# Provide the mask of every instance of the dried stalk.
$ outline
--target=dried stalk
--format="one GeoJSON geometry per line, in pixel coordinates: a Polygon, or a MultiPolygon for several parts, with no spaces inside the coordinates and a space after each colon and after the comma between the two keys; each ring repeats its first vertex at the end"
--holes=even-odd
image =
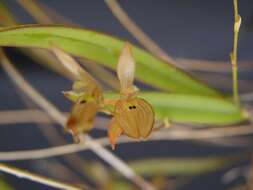
{"type": "Polygon", "coordinates": [[[105,0],[105,2],[113,14],[126,29],[127,30],[148,50],[155,55],[160,58],[174,65],[181,66],[177,64],[175,60],[171,57],[163,50],[138,26],[128,15],[122,8],[117,1],[118,0],[105,0]]]}
{"type": "MultiPolygon", "coordinates": [[[[53,120],[43,111],[36,109],[27,109],[23,110],[12,110],[0,111],[0,125],[17,124],[33,123],[40,124],[56,124],[57,122],[53,120]]],[[[98,116],[96,120],[95,121],[95,128],[98,129],[105,130],[108,129],[104,127],[104,123],[108,122],[108,118],[98,116]]],[[[69,114],[67,113],[62,113],[66,116],[69,114]]]]}
{"type": "MultiPolygon", "coordinates": [[[[63,127],[65,126],[66,119],[65,115],[60,112],[56,107],[47,100],[36,90],[29,84],[15,68],[1,50],[0,55],[2,65],[4,70],[12,80],[26,95],[30,97],[30,99],[46,112],[49,116],[57,122],[63,127]]],[[[118,171],[128,179],[130,180],[142,189],[151,190],[156,189],[152,185],[143,178],[139,176],[125,163],[120,159],[114,155],[92,139],[89,135],[83,135],[82,140],[91,150],[105,161],[118,171]]]]}
{"type": "Polygon", "coordinates": [[[53,24],[53,22],[51,18],[46,14],[41,11],[41,9],[32,1],[34,0],[16,0],[30,15],[34,15],[33,16],[36,20],[40,20],[42,24],[53,24]]]}
{"type": "Polygon", "coordinates": [[[240,99],[243,101],[253,101],[253,92],[247,92],[249,93],[245,93],[240,95],[240,99]]]}
{"type": "MultiPolygon", "coordinates": [[[[179,62],[183,67],[192,71],[201,71],[211,73],[209,72],[222,73],[230,73],[231,71],[231,65],[227,64],[230,62],[224,61],[207,60],[201,59],[182,58],[175,58],[177,62],[179,62]]],[[[249,61],[240,61],[240,66],[238,69],[239,73],[241,71],[248,71],[253,69],[252,61],[248,60],[249,61]]]]}
{"type": "MultiPolygon", "coordinates": [[[[253,134],[253,126],[237,126],[235,127],[219,128],[213,129],[191,130],[181,130],[173,129],[162,131],[160,130],[152,133],[152,136],[146,141],[140,141],[143,143],[154,141],[167,140],[206,140],[210,139],[211,140],[219,138],[219,139],[227,137],[233,137],[242,135],[246,135],[253,134]]],[[[60,156],[65,154],[69,154],[77,152],[86,150],[89,148],[89,144],[70,144],[55,147],[33,150],[18,151],[4,152],[0,152],[0,160],[3,161],[26,160],[47,158],[49,157],[60,156]]],[[[133,143],[140,142],[124,136],[119,138],[117,144],[129,143],[133,143]]],[[[100,138],[95,140],[97,143],[104,146],[110,145],[107,138],[100,138]]]]}
{"type": "MultiPolygon", "coordinates": [[[[0,171],[17,176],[17,177],[22,178],[28,179],[28,180],[36,182],[49,186],[60,189],[73,190],[83,190],[84,188],[75,187],[75,186],[62,182],[52,179],[45,177],[40,176],[36,174],[30,173],[32,172],[23,171],[23,170],[8,166],[0,163],[0,171]]],[[[87,189],[86,187],[85,189],[87,189]]]]}
{"type": "MultiPolygon", "coordinates": [[[[205,73],[200,73],[196,74],[193,74],[193,76],[196,76],[202,81],[210,86],[213,86],[221,89],[227,91],[225,90],[229,90],[232,88],[231,85],[231,77],[229,76],[221,75],[217,75],[205,73]]],[[[250,80],[245,79],[241,79],[237,81],[240,83],[240,87],[241,91],[247,91],[247,90],[252,88],[252,81],[250,80]]]]}
{"type": "Polygon", "coordinates": [[[35,110],[31,109],[32,110],[20,110],[4,111],[0,111],[0,125],[11,124],[30,123],[41,123],[48,124],[53,123],[51,119],[43,112],[39,110],[35,110]]]}
{"type": "MultiPolygon", "coordinates": [[[[16,151],[0,152],[0,160],[4,161],[8,161],[27,160],[40,159],[58,156],[79,152],[88,149],[88,145],[86,143],[84,144],[71,144],[59,146],[48,148],[33,150],[16,151]]],[[[104,144],[108,144],[108,142],[107,138],[102,138],[98,140],[95,141],[98,143],[104,144]]]]}

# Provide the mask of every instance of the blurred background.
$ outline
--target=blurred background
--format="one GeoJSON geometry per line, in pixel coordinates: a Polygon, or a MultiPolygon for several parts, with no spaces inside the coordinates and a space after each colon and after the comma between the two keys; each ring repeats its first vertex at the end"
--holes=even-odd
{"type": "MultiPolygon", "coordinates": [[[[149,0],[120,0],[119,3],[132,19],[156,42],[173,57],[193,60],[204,60],[209,61],[213,64],[223,64],[229,60],[229,54],[232,48],[233,31],[233,0],[228,1],[174,0],[165,1],[149,0]]],[[[230,189],[243,186],[250,170],[250,151],[252,150],[251,135],[242,141],[238,139],[221,143],[192,141],[174,141],[170,140],[118,145],[114,153],[125,161],[137,161],[162,158],[168,170],[147,178],[161,186],[161,189],[199,190],[203,189],[210,190],[230,189]],[[212,163],[219,163],[219,159],[225,156],[226,159],[222,167],[215,167],[207,172],[190,172],[198,167],[197,163],[202,163],[201,158],[215,158],[212,163]],[[239,161],[228,165],[230,156],[236,156],[242,153],[246,156],[239,161]],[[186,159],[176,165],[185,169],[173,169],[174,160],[186,159]],[[193,165],[183,166],[187,160],[193,165]],[[168,185],[162,186],[165,182],[168,185]]],[[[92,177],[96,171],[102,172],[106,169],[97,162],[104,163],[90,151],[86,150],[73,156],[74,154],[67,158],[57,157],[42,159],[5,162],[15,166],[70,183],[80,183],[85,182],[94,187],[100,177],[92,177]],[[73,166],[74,161],[83,163],[78,170],[75,164],[73,166]],[[80,160],[80,156],[84,161],[80,160]]],[[[83,27],[113,35],[132,42],[137,45],[141,46],[130,33],[125,30],[102,0],[77,0],[73,1],[63,0],[40,0],[39,2],[49,7],[75,23],[83,27]]],[[[61,110],[67,112],[72,104],[60,93],[71,88],[71,81],[68,80],[38,64],[28,57],[13,48],[6,49],[9,56],[26,79],[61,110]]],[[[25,124],[2,124],[0,136],[0,151],[28,150],[60,145],[72,142],[70,135],[66,135],[59,125],[54,125],[54,131],[62,137],[64,141],[57,139],[50,130],[50,126],[45,125],[39,128],[36,124],[23,123],[25,124]]],[[[239,38],[238,55],[240,70],[240,63],[247,68],[240,71],[239,75],[240,93],[252,92],[252,72],[250,64],[253,58],[253,0],[238,1],[239,11],[242,18],[242,24],[239,38]]],[[[19,92],[0,68],[0,112],[20,110],[27,108],[19,92]]],[[[231,93],[232,88],[230,71],[218,73],[193,69],[191,73],[205,82],[222,91],[231,93]]],[[[33,189],[39,190],[48,189],[54,189],[27,180],[23,180],[7,174],[1,175],[13,188],[18,190],[33,189]]],[[[15,0],[6,0],[5,3],[21,24],[37,23],[15,0]]],[[[95,129],[90,133],[95,137],[101,137],[106,136],[106,131],[99,129],[95,129]]],[[[117,175],[116,179],[126,182],[117,175]]],[[[103,123],[99,128],[104,128],[103,123]]],[[[194,65],[194,61],[190,63],[194,65]]]]}

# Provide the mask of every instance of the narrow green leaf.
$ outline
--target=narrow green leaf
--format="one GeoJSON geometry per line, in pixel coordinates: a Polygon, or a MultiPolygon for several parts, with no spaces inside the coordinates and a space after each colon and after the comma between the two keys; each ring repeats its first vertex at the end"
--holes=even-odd
{"type": "MultiPolygon", "coordinates": [[[[192,123],[213,124],[220,125],[224,125],[236,123],[240,122],[247,119],[247,114],[242,111],[235,105],[231,102],[224,99],[219,99],[214,97],[197,95],[192,95],[176,94],[157,92],[140,92],[139,95],[151,103],[154,108],[156,117],[158,119],[164,119],[166,118],[173,122],[192,123]]],[[[112,93],[107,93],[106,97],[110,98],[114,98],[119,95],[112,93]]]]}
{"type": "Polygon", "coordinates": [[[219,168],[223,168],[233,163],[239,159],[240,158],[233,157],[229,156],[231,157],[219,157],[197,158],[164,158],[156,159],[158,158],[133,161],[129,162],[129,165],[139,173],[143,175],[149,176],[156,175],[191,175],[197,175],[203,173],[210,172],[218,169],[219,168]]]}
{"type": "Polygon", "coordinates": [[[3,190],[14,190],[14,188],[7,182],[6,181],[2,176],[0,179],[0,189],[3,190]]]}
{"type": "MultiPolygon", "coordinates": [[[[26,26],[13,27],[0,30],[0,46],[14,46],[25,47],[50,48],[50,44],[54,44],[68,52],[74,55],[94,61],[114,69],[116,68],[116,64],[121,50],[124,44],[124,41],[118,39],[107,35],[84,29],[59,26],[26,25],[26,26]]],[[[133,48],[133,53],[137,63],[136,64],[137,67],[136,72],[137,79],[167,91],[170,91],[179,93],[196,94],[220,96],[218,92],[198,81],[179,69],[151,55],[145,51],[135,46],[133,48]]]]}

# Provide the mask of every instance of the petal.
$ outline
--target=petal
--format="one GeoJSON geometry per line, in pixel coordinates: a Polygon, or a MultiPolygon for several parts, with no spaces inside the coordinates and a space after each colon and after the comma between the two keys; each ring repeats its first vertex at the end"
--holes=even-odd
{"type": "Polygon", "coordinates": [[[115,145],[118,138],[119,137],[120,137],[123,131],[116,120],[114,119],[116,118],[112,118],[109,124],[108,133],[109,140],[112,148],[113,150],[115,149],[115,145]]]}
{"type": "Polygon", "coordinates": [[[74,91],[63,91],[63,95],[67,98],[73,102],[77,102],[80,97],[85,95],[85,93],[78,93],[74,91]]]}
{"type": "Polygon", "coordinates": [[[79,77],[81,69],[82,70],[83,70],[80,66],[74,59],[74,58],[70,56],[70,55],[60,48],[55,45],[52,44],[51,47],[51,49],[55,55],[60,61],[67,70],[76,77],[79,77]]]}
{"type": "Polygon", "coordinates": [[[121,92],[127,91],[133,88],[133,84],[135,71],[135,63],[133,55],[131,49],[131,45],[128,43],[127,42],[122,50],[118,63],[117,68],[117,74],[120,81],[121,88],[121,92]]]}
{"type": "Polygon", "coordinates": [[[65,68],[76,78],[76,80],[73,86],[73,90],[79,92],[83,92],[84,90],[92,93],[95,90],[100,92],[98,93],[102,93],[102,91],[95,79],[87,72],[86,72],[74,58],[63,50],[54,45],[51,45],[51,49],[56,56],[60,61],[65,68]]]}
{"type": "Polygon", "coordinates": [[[99,107],[98,108],[97,102],[93,99],[95,98],[87,98],[85,95],[84,97],[80,97],[77,102],[76,102],[72,108],[70,115],[68,119],[66,127],[72,134],[74,138],[74,139],[78,139],[78,137],[81,133],[85,132],[85,133],[92,129],[95,117],[99,107]]]}
{"type": "Polygon", "coordinates": [[[151,105],[146,101],[143,99],[136,97],[135,98],[119,100],[115,107],[115,117],[125,134],[133,138],[147,138],[151,132],[153,128],[154,124],[154,112],[151,105]]]}

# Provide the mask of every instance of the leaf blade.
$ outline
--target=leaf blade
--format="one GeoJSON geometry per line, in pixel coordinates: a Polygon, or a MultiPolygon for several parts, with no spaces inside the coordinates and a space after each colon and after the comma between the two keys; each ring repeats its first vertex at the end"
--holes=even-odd
{"type": "MultiPolygon", "coordinates": [[[[139,96],[146,100],[154,107],[156,119],[167,119],[172,122],[191,123],[207,124],[220,125],[226,125],[241,122],[247,119],[247,115],[235,105],[231,102],[227,100],[218,98],[199,95],[190,95],[170,93],[156,92],[139,92],[139,96]]],[[[114,98],[118,96],[116,93],[106,93],[106,98],[114,98]]]]}
{"type": "MultiPolygon", "coordinates": [[[[124,41],[114,38],[110,36],[84,29],[59,26],[31,25],[25,25],[23,26],[7,28],[0,30],[0,45],[4,46],[33,47],[49,49],[50,43],[54,43],[60,48],[74,55],[95,61],[108,67],[115,69],[120,52],[124,44],[124,41]]],[[[167,91],[171,91],[179,93],[195,94],[199,94],[216,96],[220,96],[220,93],[198,81],[179,69],[160,60],[141,49],[133,45],[133,54],[136,61],[136,73],[137,79],[167,91]]]]}

